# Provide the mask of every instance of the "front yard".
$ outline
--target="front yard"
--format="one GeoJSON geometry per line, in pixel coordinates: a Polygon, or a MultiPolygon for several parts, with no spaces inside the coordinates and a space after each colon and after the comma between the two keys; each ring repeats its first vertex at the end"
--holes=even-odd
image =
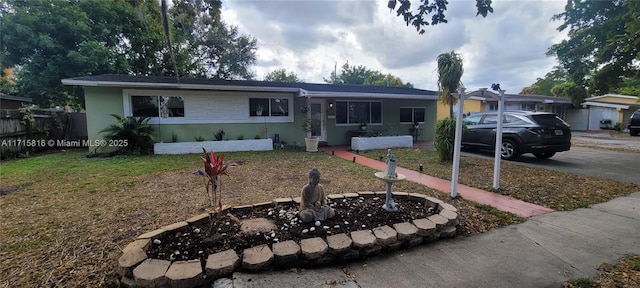
{"type": "MultiPolygon", "coordinates": [[[[122,248],[138,235],[201,213],[207,208],[203,178],[191,174],[203,166],[199,154],[184,155],[122,156],[110,158],[84,158],[85,151],[69,151],[16,160],[3,161],[0,171],[0,267],[0,287],[40,287],[49,285],[79,287],[116,287],[115,267],[122,248]]],[[[286,150],[264,152],[243,152],[225,153],[226,162],[236,164],[222,180],[223,203],[233,205],[252,204],[280,197],[296,197],[307,180],[307,171],[313,167],[318,167],[322,173],[321,181],[328,193],[338,193],[385,190],[383,184],[373,176],[374,170],[324,153],[310,153],[286,150]]],[[[637,185],[531,168],[519,173],[508,173],[509,163],[503,164],[502,187],[500,192],[538,204],[561,210],[568,210],[601,202],[639,190],[637,185]]],[[[411,182],[405,181],[394,186],[394,191],[416,192],[439,198],[459,208],[462,235],[469,235],[524,221],[519,217],[461,199],[451,199],[444,193],[432,190],[411,182]]],[[[446,179],[450,178],[451,165],[437,162],[432,152],[422,149],[396,149],[395,153],[401,167],[417,170],[419,163],[423,163],[426,173],[446,179]]],[[[476,158],[462,157],[461,183],[484,189],[491,188],[492,161],[476,158]]],[[[378,152],[370,152],[369,156],[375,159],[378,152]]]]}

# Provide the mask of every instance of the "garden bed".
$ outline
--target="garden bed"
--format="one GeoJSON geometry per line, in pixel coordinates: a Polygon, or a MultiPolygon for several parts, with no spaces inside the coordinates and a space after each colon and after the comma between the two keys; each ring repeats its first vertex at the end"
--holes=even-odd
{"type": "Polygon", "coordinates": [[[394,200],[400,208],[399,212],[386,212],[381,207],[385,201],[385,192],[363,192],[329,195],[331,205],[336,211],[336,217],[317,223],[303,223],[297,218],[299,199],[285,198],[258,204],[231,208],[219,213],[202,215],[141,235],[138,240],[126,247],[119,261],[119,271],[125,286],[144,287],[176,281],[204,284],[238,270],[253,271],[322,264],[365,257],[405,247],[410,247],[442,238],[455,236],[458,222],[457,209],[436,199],[421,194],[394,192],[394,200]],[[275,229],[249,234],[241,232],[244,220],[265,218],[274,224],[275,229]],[[171,266],[181,266],[192,265],[192,273],[179,279],[171,273],[171,266]],[[307,251],[312,248],[305,247],[304,241],[316,242],[315,247],[325,247],[320,251],[307,251]],[[278,250],[285,245],[295,250],[285,256],[278,250]],[[254,252],[266,258],[256,264],[246,258],[255,258],[254,252]],[[149,267],[164,271],[149,279],[149,267]],[[372,237],[371,243],[361,243],[358,234],[372,237]],[[338,245],[332,239],[341,239],[338,245]]]}

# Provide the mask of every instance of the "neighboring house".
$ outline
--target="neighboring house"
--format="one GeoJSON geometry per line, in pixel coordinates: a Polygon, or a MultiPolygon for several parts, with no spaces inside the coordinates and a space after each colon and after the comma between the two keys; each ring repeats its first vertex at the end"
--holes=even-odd
{"type": "Polygon", "coordinates": [[[414,122],[418,122],[423,130],[422,139],[433,140],[436,115],[436,92],[411,88],[378,86],[321,84],[185,78],[146,76],[114,75],[95,75],[61,80],[64,85],[84,86],[88,134],[90,142],[104,137],[98,132],[114,122],[110,114],[125,116],[151,116],[150,122],[158,133],[156,141],[171,142],[174,134],[180,142],[192,142],[197,137],[202,137],[206,140],[213,140],[215,133],[221,129],[225,131],[225,139],[235,139],[241,136],[248,140],[256,137],[269,138],[295,146],[303,146],[306,133],[302,128],[305,118],[310,117],[319,119],[321,124],[312,134],[328,145],[349,145],[351,136],[363,134],[358,132],[361,123],[367,123],[369,130],[374,130],[384,135],[410,135],[414,122]]]}
{"type": "Polygon", "coordinates": [[[18,109],[25,105],[31,104],[32,100],[31,98],[16,96],[12,96],[1,93],[0,94],[0,109],[18,109]]]}
{"type": "MultiPolygon", "coordinates": [[[[540,95],[520,94],[505,94],[505,104],[504,111],[514,111],[518,110],[551,112],[557,114],[562,118],[566,117],[567,111],[573,107],[570,99],[566,98],[540,95]]],[[[465,114],[479,112],[494,111],[498,111],[498,92],[477,90],[466,93],[468,97],[464,102],[463,110],[465,114]]],[[[448,116],[448,106],[443,105],[447,112],[443,118],[448,116]]],[[[441,107],[439,102],[438,111],[438,115],[441,116],[441,107]]],[[[454,107],[454,112],[458,109],[454,107]]]]}
{"type": "Polygon", "coordinates": [[[587,113],[585,116],[587,120],[587,126],[584,130],[595,130],[603,128],[614,128],[617,123],[621,123],[623,129],[627,120],[633,112],[640,108],[640,97],[614,94],[606,94],[604,95],[587,98],[582,104],[587,109],[587,113]]]}

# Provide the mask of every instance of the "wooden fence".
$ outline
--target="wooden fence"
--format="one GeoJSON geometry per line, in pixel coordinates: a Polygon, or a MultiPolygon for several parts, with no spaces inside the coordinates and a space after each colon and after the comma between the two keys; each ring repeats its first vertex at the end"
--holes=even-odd
{"type": "Polygon", "coordinates": [[[85,113],[67,113],[55,111],[46,111],[34,110],[27,114],[22,113],[18,110],[10,110],[4,109],[0,111],[0,158],[16,157],[22,155],[34,152],[58,148],[65,140],[70,141],[87,140],[86,119],[85,113]]]}

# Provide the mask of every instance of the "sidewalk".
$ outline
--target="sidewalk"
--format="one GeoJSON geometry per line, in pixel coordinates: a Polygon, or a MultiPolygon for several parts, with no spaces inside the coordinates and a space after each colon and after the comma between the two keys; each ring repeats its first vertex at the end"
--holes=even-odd
{"type": "Polygon", "coordinates": [[[588,208],[565,212],[554,212],[532,217],[524,223],[497,229],[473,236],[437,242],[349,263],[345,266],[334,265],[326,268],[314,268],[296,272],[288,271],[271,271],[254,274],[246,273],[233,273],[233,280],[224,279],[213,287],[266,287],[365,287],[523,287],[562,287],[562,281],[583,277],[591,277],[597,274],[596,268],[604,261],[614,263],[624,254],[640,254],[640,191],[626,197],[622,197],[588,208]],[[338,282],[335,286],[326,285],[327,280],[338,282]],[[225,281],[232,286],[218,285],[225,281]]]}
{"type": "MultiPolygon", "coordinates": [[[[511,197],[490,192],[460,184],[457,185],[458,194],[464,198],[477,203],[491,206],[497,209],[515,214],[522,217],[531,217],[555,211],[553,209],[525,202],[511,197]]],[[[436,190],[443,192],[449,195],[451,191],[451,181],[445,180],[427,175],[419,172],[400,167],[398,167],[395,172],[406,175],[408,181],[415,182],[436,190]]],[[[318,150],[333,153],[338,157],[349,160],[355,159],[356,163],[370,167],[379,171],[385,171],[386,167],[386,163],[357,154],[348,152],[344,146],[339,146],[335,147],[323,147],[318,150]]]]}

